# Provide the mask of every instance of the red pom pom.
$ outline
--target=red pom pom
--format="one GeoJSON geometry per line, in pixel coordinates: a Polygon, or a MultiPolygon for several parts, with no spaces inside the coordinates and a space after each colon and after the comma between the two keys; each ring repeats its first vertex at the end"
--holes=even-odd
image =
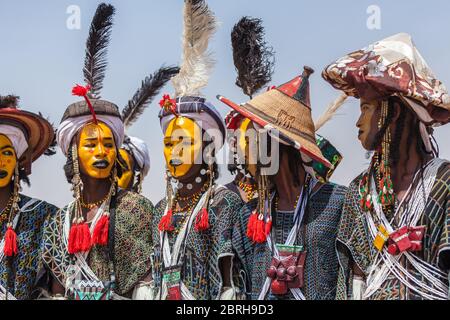
{"type": "Polygon", "coordinates": [[[256,228],[255,232],[254,241],[257,243],[262,243],[266,242],[265,226],[264,219],[259,219],[259,217],[256,223],[256,228]]]}
{"type": "Polygon", "coordinates": [[[72,224],[71,228],[70,229],[68,243],[68,248],[69,254],[74,254],[80,251],[80,249],[78,245],[78,233],[79,227],[78,229],[78,224],[72,224]]]}
{"type": "Polygon", "coordinates": [[[173,231],[174,229],[172,222],[173,212],[171,208],[167,213],[167,214],[162,217],[158,226],[158,228],[161,232],[166,231],[173,231]]]}
{"type": "Polygon", "coordinates": [[[11,226],[9,227],[8,227],[4,237],[5,238],[4,245],[4,252],[5,256],[10,257],[17,255],[18,251],[17,242],[17,236],[13,228],[11,226]]]}
{"type": "Polygon", "coordinates": [[[91,248],[91,236],[89,226],[85,223],[81,223],[78,227],[78,240],[79,250],[82,252],[86,252],[90,250],[91,248]]]}
{"type": "Polygon", "coordinates": [[[258,217],[258,213],[255,211],[253,211],[249,218],[248,224],[247,227],[247,231],[246,233],[247,237],[253,241],[254,241],[255,233],[256,229],[256,225],[258,217]]]}
{"type": "Polygon", "coordinates": [[[106,246],[108,242],[109,224],[109,215],[105,214],[104,214],[97,223],[94,229],[94,231],[92,239],[92,244],[97,245],[106,246]]]}
{"type": "Polygon", "coordinates": [[[87,96],[87,95],[91,88],[90,85],[88,85],[84,87],[80,85],[77,85],[72,88],[72,95],[77,96],[83,97],[87,96]]]}
{"type": "Polygon", "coordinates": [[[200,213],[197,215],[195,225],[195,230],[198,232],[204,231],[208,229],[209,227],[209,216],[208,211],[206,208],[202,208],[200,213]]]}

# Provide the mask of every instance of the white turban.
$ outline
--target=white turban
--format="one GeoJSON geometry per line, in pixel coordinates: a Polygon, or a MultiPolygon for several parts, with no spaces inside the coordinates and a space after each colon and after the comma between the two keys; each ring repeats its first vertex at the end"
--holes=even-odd
{"type": "Polygon", "coordinates": [[[17,155],[17,158],[20,159],[21,157],[28,148],[28,143],[22,130],[14,126],[9,125],[5,124],[0,124],[0,134],[2,134],[8,137],[12,144],[17,155]]]}
{"type": "MultiPolygon", "coordinates": [[[[92,115],[86,115],[70,118],[63,121],[59,126],[57,130],[57,137],[56,135],[57,142],[61,149],[63,153],[67,156],[70,146],[71,142],[73,138],[79,131],[84,125],[93,121],[92,115]]],[[[123,122],[119,117],[106,115],[96,114],[98,121],[105,123],[111,130],[114,136],[115,142],[118,148],[123,144],[124,136],[124,126],[123,122]]]]}
{"type": "Polygon", "coordinates": [[[125,149],[129,150],[132,153],[142,174],[142,177],[145,177],[148,173],[150,169],[150,157],[148,148],[146,143],[142,140],[138,138],[134,137],[128,136],[129,139],[124,143],[125,149]]]}
{"type": "MultiPolygon", "coordinates": [[[[225,141],[225,131],[226,133],[225,125],[223,121],[218,122],[217,118],[223,120],[220,114],[211,103],[207,102],[197,102],[187,101],[185,102],[177,102],[177,108],[176,112],[178,116],[189,118],[196,122],[200,127],[202,129],[208,133],[210,137],[220,135],[220,140],[216,141],[218,147],[217,152],[222,147],[225,141]],[[183,109],[183,104],[190,105],[206,105],[209,109],[216,117],[214,117],[205,111],[197,112],[185,112],[179,111],[183,109]]],[[[176,117],[171,113],[161,117],[160,122],[163,133],[165,133],[170,122],[176,117]]]]}

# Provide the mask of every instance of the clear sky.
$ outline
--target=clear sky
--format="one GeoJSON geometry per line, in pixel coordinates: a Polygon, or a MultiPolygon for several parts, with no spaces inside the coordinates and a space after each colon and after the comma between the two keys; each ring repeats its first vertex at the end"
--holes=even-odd
{"type": "MultiPolygon", "coordinates": [[[[317,119],[329,103],[339,94],[319,76],[326,65],[342,55],[399,32],[410,33],[420,51],[439,79],[450,87],[450,21],[448,17],[450,2],[446,0],[415,1],[399,0],[342,0],[338,1],[260,0],[210,0],[209,4],[222,24],[210,46],[215,53],[217,65],[204,92],[224,116],[228,112],[228,108],[215,100],[216,94],[222,94],[238,102],[244,102],[246,98],[234,84],[236,75],[232,61],[230,34],[233,25],[244,15],[263,18],[267,41],[276,50],[276,66],[272,84],[282,84],[301,72],[303,65],[309,65],[317,71],[311,78],[313,118],[317,119]],[[372,4],[380,7],[381,29],[372,30],[367,27],[368,9],[372,4]]],[[[0,94],[14,93],[22,97],[22,108],[35,112],[41,111],[57,125],[67,105],[77,100],[71,96],[71,88],[76,83],[82,82],[82,68],[84,57],[84,46],[91,19],[100,1],[86,0],[68,0],[12,1],[0,0],[0,94]],[[67,9],[71,5],[77,5],[81,10],[81,30],[70,30],[66,27],[67,9]]],[[[181,56],[182,0],[110,0],[117,10],[109,53],[109,64],[102,94],[104,98],[122,106],[131,98],[143,78],[163,65],[178,64],[181,56]]],[[[359,114],[359,106],[356,100],[350,99],[337,117],[319,132],[330,139],[345,156],[332,180],[346,185],[367,166],[365,154],[357,139],[356,121],[359,114]]],[[[155,203],[164,195],[164,160],[162,152],[162,136],[157,115],[159,109],[158,96],[147,111],[128,133],[143,138],[149,145],[152,163],[151,171],[144,184],[144,194],[155,203]]],[[[49,158],[43,157],[34,163],[31,189],[25,188],[24,192],[62,206],[71,200],[70,185],[66,182],[62,167],[66,159],[59,151],[56,156],[49,158]]],[[[436,129],[435,136],[440,145],[441,157],[450,159],[450,125],[436,129]]],[[[221,182],[231,180],[223,167],[221,182]]],[[[173,91],[170,84],[163,91],[169,93],[173,91]]]]}

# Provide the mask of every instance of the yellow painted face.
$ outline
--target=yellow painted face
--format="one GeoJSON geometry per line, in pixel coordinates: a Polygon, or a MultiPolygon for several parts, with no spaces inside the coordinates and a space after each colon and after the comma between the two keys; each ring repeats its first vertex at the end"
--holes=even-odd
{"type": "Polygon", "coordinates": [[[122,158],[126,163],[128,167],[126,170],[123,166],[122,169],[122,175],[118,182],[119,187],[126,190],[130,190],[132,186],[134,176],[133,167],[133,161],[132,157],[126,149],[120,148],[119,152],[122,158]]]}
{"type": "Polygon", "coordinates": [[[6,135],[0,134],[0,188],[3,188],[9,185],[11,181],[17,163],[17,159],[15,150],[10,139],[6,135]]]}
{"type": "Polygon", "coordinates": [[[112,169],[116,160],[117,154],[113,133],[109,127],[103,123],[99,122],[98,125],[91,123],[84,126],[81,132],[78,147],[78,154],[80,162],[80,171],[95,179],[104,179],[109,177],[112,169]]]}
{"type": "Polygon", "coordinates": [[[202,154],[202,135],[200,127],[191,119],[184,117],[174,118],[169,124],[164,135],[164,154],[167,167],[174,178],[178,178],[186,175],[193,166],[201,161],[199,160],[202,154]]]}
{"type": "Polygon", "coordinates": [[[238,142],[237,146],[240,157],[245,156],[245,166],[248,171],[255,178],[257,167],[256,163],[257,155],[250,151],[251,148],[254,152],[256,150],[250,147],[254,147],[256,146],[251,146],[250,141],[255,142],[257,138],[255,129],[253,124],[250,119],[246,118],[246,119],[242,121],[238,129],[239,130],[238,135],[238,142]],[[252,132],[249,131],[252,130],[252,132]]]}

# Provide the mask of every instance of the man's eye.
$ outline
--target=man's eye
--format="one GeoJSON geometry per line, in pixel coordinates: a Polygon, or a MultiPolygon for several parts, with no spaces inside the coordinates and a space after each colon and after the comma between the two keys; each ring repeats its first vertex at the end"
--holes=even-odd
{"type": "Polygon", "coordinates": [[[3,155],[8,156],[13,156],[13,152],[11,151],[5,151],[4,150],[3,155]]]}
{"type": "Polygon", "coordinates": [[[104,145],[106,148],[113,148],[113,144],[112,143],[108,143],[104,145]]]}
{"type": "Polygon", "coordinates": [[[84,147],[89,148],[94,148],[95,146],[96,145],[92,143],[90,144],[85,144],[84,147]]]}

